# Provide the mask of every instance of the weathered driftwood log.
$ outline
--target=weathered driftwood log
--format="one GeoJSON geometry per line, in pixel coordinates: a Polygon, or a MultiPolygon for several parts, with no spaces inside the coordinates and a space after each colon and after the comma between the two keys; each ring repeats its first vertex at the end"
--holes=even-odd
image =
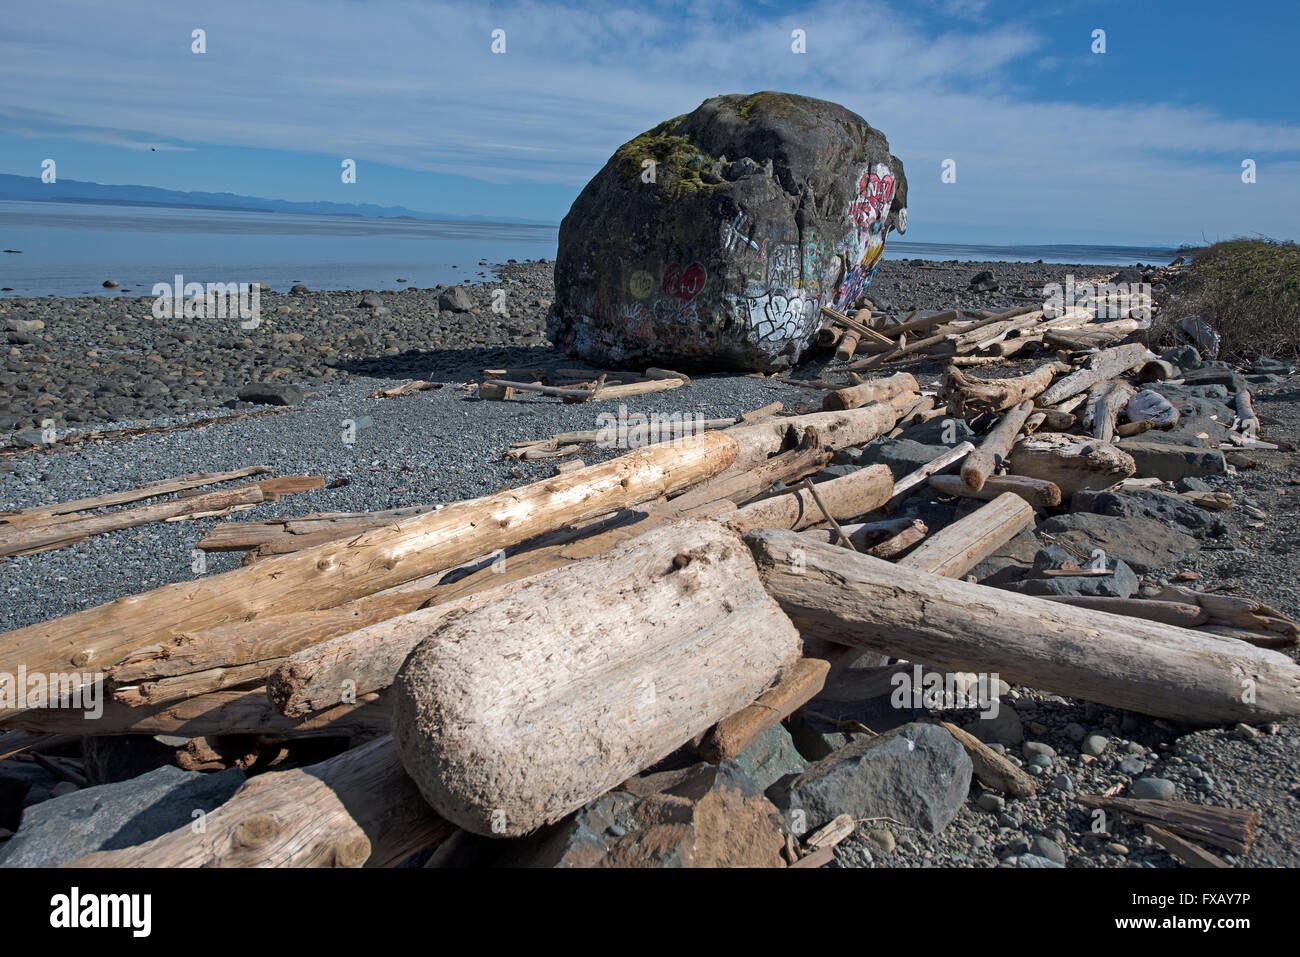
{"type": "Polygon", "coordinates": [[[939,576],[816,543],[788,531],[766,530],[748,534],[766,586],[805,637],[848,644],[960,672],[996,672],[1007,681],[1115,707],[1195,725],[1269,721],[1300,713],[1300,667],[1280,653],[1204,636],[1192,630],[1085,609],[939,576]]]}
{"type": "Polygon", "coordinates": [[[1090,392],[1084,419],[1084,426],[1090,426],[1093,436],[1102,442],[1111,442],[1114,437],[1119,414],[1127,405],[1137,391],[1129,382],[1122,380],[1111,380],[1093,386],[1090,392]]]}
{"type": "Polygon", "coordinates": [[[204,512],[223,510],[232,506],[261,503],[265,499],[262,490],[256,483],[235,488],[97,515],[67,515],[47,516],[41,520],[0,526],[0,556],[28,554],[71,545],[89,536],[204,512]]]}
{"type": "Polygon", "coordinates": [[[1208,869],[1229,869],[1231,865],[1212,853],[1191,842],[1180,837],[1172,832],[1153,824],[1148,823],[1143,826],[1143,832],[1172,856],[1188,867],[1208,869]]]}
{"type": "Polygon", "coordinates": [[[751,703],[798,659],[801,645],[796,631],[764,591],[744,542],[717,523],[683,522],[650,533],[603,556],[544,577],[523,590],[441,626],[410,655],[394,686],[394,735],[402,761],[433,808],[453,823],[486,836],[517,836],[559,819],[751,703]]]}
{"type": "Polygon", "coordinates": [[[1011,473],[1052,482],[1058,486],[1064,499],[1069,499],[1078,490],[1110,488],[1136,473],[1136,464],[1132,456],[1112,445],[1094,440],[1056,433],[1039,433],[1019,440],[1012,449],[1008,462],[1011,473]]]}
{"type": "Polygon", "coordinates": [[[885,327],[880,331],[887,337],[897,339],[901,336],[927,331],[955,321],[959,318],[958,310],[949,310],[929,316],[913,319],[894,325],[885,327]]]}
{"type": "Polygon", "coordinates": [[[899,562],[900,566],[953,578],[963,576],[991,554],[1034,522],[1034,508],[1017,494],[1007,492],[936,533],[899,562]]]}
{"type": "Polygon", "coordinates": [[[1210,615],[1197,605],[1182,602],[1094,596],[1044,596],[1049,600],[1111,613],[1144,619],[1187,628],[1191,628],[1207,623],[1210,615]]]}
{"type": "Polygon", "coordinates": [[[1045,406],[1053,405],[1089,389],[1097,383],[1113,379],[1134,368],[1141,366],[1149,358],[1146,346],[1137,342],[1108,349],[1091,356],[1087,367],[1079,370],[1052,385],[1039,397],[1038,404],[1045,406]]]}
{"type": "Polygon", "coordinates": [[[1189,602],[1195,604],[1206,612],[1210,624],[1239,628],[1248,631],[1271,632],[1287,638],[1293,643],[1300,635],[1300,626],[1277,610],[1252,598],[1191,590],[1172,586],[1164,586],[1152,596],[1160,600],[1189,602]]]}
{"type": "Polygon", "coordinates": [[[821,500],[820,505],[807,489],[796,489],[743,506],[725,520],[740,532],[758,528],[800,529],[825,522],[828,517],[838,521],[860,517],[884,505],[893,493],[894,485],[891,472],[887,466],[875,465],[861,468],[847,475],[816,484],[816,491],[821,500]],[[830,511],[829,517],[822,510],[822,504],[830,511]]]}
{"type": "Polygon", "coordinates": [[[503,584],[498,587],[395,617],[311,646],[288,657],[267,677],[267,694],[279,712],[292,717],[300,717],[341,703],[345,698],[383,690],[391,685],[398,671],[412,650],[443,623],[515,592],[537,579],[533,576],[503,584]]]}
{"type": "Polygon", "coordinates": [[[869,381],[828,393],[823,400],[823,411],[839,411],[861,407],[870,402],[884,401],[904,392],[917,393],[920,387],[913,375],[901,372],[883,379],[869,381]]]}
{"type": "Polygon", "coordinates": [[[1009,378],[985,379],[965,374],[955,367],[948,370],[944,394],[949,412],[957,416],[999,412],[1017,405],[1042,393],[1051,383],[1055,376],[1070,370],[1068,364],[1052,361],[1023,376],[1009,378]]]}
{"type": "Polygon", "coordinates": [[[1258,434],[1260,427],[1260,422],[1253,409],[1251,393],[1247,390],[1242,389],[1235,393],[1234,401],[1236,414],[1233,427],[1249,438],[1255,438],[1258,434]]]}
{"type": "Polygon", "coordinates": [[[837,361],[848,361],[853,357],[862,334],[858,329],[845,328],[836,345],[835,357],[837,361]]]}
{"type": "Polygon", "coordinates": [[[894,484],[894,492],[885,507],[888,512],[896,509],[914,490],[928,479],[961,461],[975,449],[974,445],[967,441],[963,441],[902,478],[894,484]]]}
{"type": "Polygon", "coordinates": [[[1062,498],[1061,490],[1053,482],[1017,475],[991,475],[978,492],[971,489],[958,475],[936,475],[929,478],[929,485],[938,492],[944,495],[964,497],[990,501],[1007,492],[1014,493],[1036,508],[1045,508],[1060,505],[1062,498]]]}
{"type": "Polygon", "coordinates": [[[722,720],[705,734],[696,751],[707,760],[714,762],[738,756],[764,733],[813,698],[822,690],[831,665],[827,661],[816,658],[801,658],[791,666],[774,687],[764,693],[751,704],[722,720]]]}
{"type": "Polygon", "coordinates": [[[1006,413],[994,428],[984,437],[979,448],[964,459],[961,470],[961,480],[974,492],[980,491],[988,479],[1005,460],[1033,408],[1032,401],[1026,400],[1006,413]]]}
{"type": "Polygon", "coordinates": [[[1245,854],[1255,842],[1255,828],[1259,819],[1258,812],[1246,809],[1215,807],[1185,802],[1100,796],[1081,793],[1075,798],[1082,806],[1120,814],[1138,823],[1160,826],[1186,837],[1221,847],[1235,854],[1245,854]]]}
{"type": "MultiPolygon", "coordinates": [[[[67,665],[101,667],[118,662],[135,649],[168,640],[182,631],[208,627],[273,608],[280,612],[326,608],[487,554],[540,534],[685,489],[723,471],[735,460],[739,446],[727,432],[709,432],[668,444],[651,446],[588,468],[482,498],[455,503],[395,526],[367,532],[343,543],[331,543],[198,580],[177,583],[0,636],[0,670],[15,673],[19,664],[34,672],[67,672],[67,665]]],[[[0,725],[4,725],[12,710],[0,710],[0,725]]]]}
{"type": "Polygon", "coordinates": [[[456,830],[428,807],[398,760],[391,738],[386,736],[319,763],[298,769],[269,772],[249,779],[225,803],[205,816],[203,829],[197,832],[188,825],[142,844],[116,850],[96,852],[74,861],[70,867],[390,867],[447,839],[456,830]]]}
{"type": "Polygon", "coordinates": [[[739,425],[725,431],[726,435],[733,436],[740,446],[735,465],[740,469],[752,468],[779,451],[796,446],[808,429],[815,430],[821,443],[828,448],[835,449],[864,444],[880,437],[892,429],[900,416],[913,405],[917,397],[912,393],[900,393],[887,400],[850,410],[814,413],[752,424],[739,425]]]}
{"type": "Polygon", "coordinates": [[[108,493],[80,499],[16,510],[0,512],[0,527],[47,519],[54,516],[119,505],[203,486],[270,472],[270,468],[263,466],[251,466],[239,470],[217,473],[194,473],[144,484],[120,492],[108,493]]]}
{"type": "Polygon", "coordinates": [[[163,734],[188,737],[199,737],[223,734],[270,734],[282,737],[315,737],[383,733],[389,729],[389,711],[387,702],[375,695],[358,696],[356,704],[339,705],[300,719],[288,718],[277,711],[266,696],[264,688],[246,690],[220,691],[161,705],[129,706],[110,699],[104,701],[102,716],[89,720],[81,709],[36,707],[15,714],[8,725],[37,732],[91,736],[118,734],[163,734]]]}

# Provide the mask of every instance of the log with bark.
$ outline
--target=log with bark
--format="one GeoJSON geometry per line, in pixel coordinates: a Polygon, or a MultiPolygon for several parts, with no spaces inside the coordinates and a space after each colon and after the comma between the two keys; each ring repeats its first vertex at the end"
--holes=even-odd
{"type": "Polygon", "coordinates": [[[789,531],[765,530],[747,535],[766,585],[806,639],[837,642],[960,672],[996,672],[1007,681],[1131,711],[1197,725],[1262,722],[1300,714],[1300,667],[1280,653],[1204,636],[1192,630],[1095,611],[956,580],[815,543],[789,531]]]}

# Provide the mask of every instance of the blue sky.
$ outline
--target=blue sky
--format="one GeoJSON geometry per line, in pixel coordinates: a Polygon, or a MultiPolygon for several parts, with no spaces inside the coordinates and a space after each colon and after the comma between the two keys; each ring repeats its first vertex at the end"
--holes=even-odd
{"type": "Polygon", "coordinates": [[[1300,239],[1300,112],[1295,105],[1300,6],[1295,0],[1252,0],[1248,3],[918,0],[908,3],[644,3],[633,6],[528,2],[447,4],[412,0],[284,0],[274,3],[81,3],[9,4],[0,38],[0,172],[39,176],[41,159],[56,158],[60,178],[239,193],[285,199],[377,203],[430,211],[558,221],[585,183],[623,141],[717,93],[783,90],[839,101],[885,132],[909,176],[909,240],[967,242],[1181,243],[1252,233],[1300,239]],[[341,184],[338,165],[345,156],[358,161],[358,183],[341,184]],[[207,53],[191,53],[193,29],[206,30],[207,53]],[[956,161],[957,182],[940,182],[943,160],[956,161]],[[1257,182],[1241,182],[1241,162],[1256,161],[1257,182]],[[807,53],[791,52],[794,29],[806,31],[807,53]],[[506,31],[506,53],[490,52],[495,29],[506,31]],[[1096,29],[1105,30],[1106,53],[1091,52],[1096,29]]]}

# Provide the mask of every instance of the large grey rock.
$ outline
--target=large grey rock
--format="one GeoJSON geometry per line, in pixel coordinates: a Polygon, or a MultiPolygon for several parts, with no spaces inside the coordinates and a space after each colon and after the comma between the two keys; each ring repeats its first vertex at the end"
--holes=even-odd
{"type": "Polygon", "coordinates": [[[888,817],[906,825],[936,832],[946,827],[958,813],[968,794],[973,765],[962,746],[943,727],[913,722],[889,732],[852,743],[809,767],[803,774],[768,791],[790,822],[800,817],[807,830],[818,828],[844,812],[858,818],[888,817]]]}
{"type": "Polygon", "coordinates": [[[194,810],[214,811],[240,787],[245,777],[237,768],[211,774],[188,772],[169,765],[128,781],[82,789],[27,808],[18,832],[0,849],[0,867],[57,867],[95,851],[119,849],[147,841],[192,823],[194,810]]]}
{"type": "Polygon", "coordinates": [[[1074,512],[1050,518],[1044,523],[1042,530],[1063,544],[1087,556],[1091,556],[1096,548],[1106,552],[1108,563],[1115,559],[1122,560],[1140,574],[1145,574],[1173,561],[1184,559],[1198,547],[1194,538],[1163,523],[1146,518],[1128,517],[1124,518],[1085,512],[1074,512]]]}
{"type": "Polygon", "coordinates": [[[1138,477],[1155,476],[1164,481],[1173,481],[1180,478],[1192,476],[1226,475],[1226,464],[1221,450],[1179,445],[1172,445],[1151,441],[1132,441],[1123,443],[1121,448],[1135,460],[1138,477]]]}
{"type": "Polygon", "coordinates": [[[1210,513],[1185,499],[1156,490],[1134,489],[1120,492],[1089,490],[1082,490],[1074,495],[1071,501],[1072,510],[1122,517],[1141,517],[1179,526],[1194,534],[1210,530],[1222,523],[1210,513]]]}
{"type": "Polygon", "coordinates": [[[1131,568],[1121,559],[1108,564],[1112,574],[1105,576],[1068,575],[1028,578],[1002,587],[1019,593],[1040,596],[1089,596],[1127,598],[1136,593],[1141,581],[1131,568]]]}
{"type": "Polygon", "coordinates": [[[796,362],[820,324],[820,305],[848,308],[871,281],[889,230],[905,231],[907,190],[901,161],[890,155],[886,138],[857,115],[836,104],[782,92],[713,97],[689,114],[666,121],[623,145],[584,189],[561,224],[555,268],[555,298],[547,334],[559,349],[601,365],[690,362],[755,369],[779,368],[796,362]]]}
{"type": "Polygon", "coordinates": [[[800,773],[807,768],[807,762],[797,750],[790,734],[781,724],[777,724],[758,738],[743,752],[733,760],[738,769],[755,782],[759,789],[764,791],[779,779],[787,775],[800,773]]]}
{"type": "Polygon", "coordinates": [[[300,404],[304,399],[304,395],[301,390],[294,386],[274,383],[253,382],[242,388],[238,394],[238,399],[245,402],[278,406],[290,406],[300,404]]]}
{"type": "Polygon", "coordinates": [[[440,310],[456,312],[467,312],[472,310],[473,302],[467,290],[462,286],[455,286],[444,291],[439,295],[438,304],[440,310]]]}

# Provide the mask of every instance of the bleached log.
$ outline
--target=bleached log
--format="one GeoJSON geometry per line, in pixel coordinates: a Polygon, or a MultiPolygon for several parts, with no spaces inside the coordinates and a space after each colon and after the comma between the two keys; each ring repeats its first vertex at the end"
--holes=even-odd
{"type": "Polygon", "coordinates": [[[1055,433],[1039,433],[1022,439],[1015,444],[1008,459],[1009,470],[1013,473],[1052,482],[1060,488],[1063,499],[1069,499],[1075,492],[1085,489],[1109,489],[1137,472],[1134,458],[1115,446],[1090,439],[1055,433]]]}
{"type": "Polygon", "coordinates": [[[249,779],[220,807],[204,816],[203,830],[196,832],[189,824],[145,843],[115,850],[95,852],[70,863],[70,867],[147,868],[202,867],[393,867],[418,852],[438,845],[456,830],[426,805],[398,760],[391,738],[386,736],[322,762],[299,769],[272,771],[249,779]]]}
{"type": "MultiPolygon", "coordinates": [[[[16,672],[20,663],[30,671],[65,672],[68,665],[103,667],[121,660],[136,648],[167,641],[177,634],[274,609],[279,612],[325,608],[465,562],[543,533],[685,489],[723,471],[736,460],[738,445],[727,432],[711,432],[635,451],[588,468],[482,498],[455,503],[398,525],[366,532],[343,543],[330,543],[220,574],[164,586],[149,592],[7,633],[0,638],[0,671],[16,672]]],[[[0,710],[0,726],[5,726],[13,711],[0,710]]]]}
{"type": "Polygon", "coordinates": [[[795,533],[767,529],[746,535],[766,585],[806,639],[835,641],[959,672],[997,672],[1004,681],[1193,725],[1257,723],[1300,714],[1300,667],[1280,653],[1206,636],[1192,630],[1090,610],[947,578],[808,541],[795,533]]]}
{"type": "Polygon", "coordinates": [[[1098,383],[1115,378],[1147,361],[1148,353],[1146,346],[1140,343],[1133,343],[1104,350],[1090,357],[1087,367],[1079,370],[1052,385],[1039,397],[1038,404],[1045,406],[1053,405],[1089,389],[1098,383]]]}
{"type": "Polygon", "coordinates": [[[559,819],[756,700],[800,655],[800,637],[765,592],[743,541],[716,523],[686,521],[653,531],[598,558],[552,574],[507,597],[441,626],[410,655],[393,688],[393,731],[400,757],[431,806],[447,820],[484,836],[517,836],[559,819]]]}
{"type": "Polygon", "coordinates": [[[148,483],[119,492],[109,493],[68,501],[10,511],[0,512],[0,528],[55,516],[125,504],[149,498],[269,472],[269,468],[265,466],[253,466],[233,471],[214,473],[195,473],[148,483]]]}
{"type": "Polygon", "coordinates": [[[833,391],[826,395],[823,400],[823,411],[839,411],[861,407],[870,402],[885,401],[901,393],[908,392],[915,393],[919,391],[919,386],[915,378],[909,373],[898,373],[883,379],[867,381],[861,384],[833,391]]]}
{"type": "Polygon", "coordinates": [[[1005,460],[1033,408],[1033,401],[1027,400],[1006,412],[994,428],[985,436],[978,448],[964,459],[961,470],[962,481],[974,492],[980,491],[987,480],[1005,460]]]}
{"type": "Polygon", "coordinates": [[[899,562],[899,566],[954,578],[964,576],[991,554],[1034,522],[1034,508],[1017,494],[1007,492],[936,533],[899,562]]]}
{"type": "Polygon", "coordinates": [[[43,733],[97,736],[116,734],[162,734],[189,737],[201,737],[226,734],[269,734],[284,737],[346,736],[387,731],[389,727],[388,702],[374,696],[359,696],[355,704],[340,705],[299,719],[287,718],[275,710],[262,687],[249,690],[219,691],[160,705],[130,706],[109,698],[102,703],[103,711],[99,718],[87,719],[81,709],[36,707],[16,713],[5,721],[7,726],[43,733]]]}
{"type": "Polygon", "coordinates": [[[1136,392],[1135,388],[1129,383],[1123,380],[1111,380],[1096,385],[1091,388],[1084,420],[1085,427],[1090,425],[1092,433],[1099,441],[1108,443],[1113,440],[1119,413],[1124,409],[1136,392]]]}
{"type": "Polygon", "coordinates": [[[1244,388],[1235,393],[1234,401],[1236,414],[1233,427],[1247,437],[1252,439],[1257,436],[1260,428],[1260,422],[1253,409],[1251,394],[1244,388]]]}
{"type": "Polygon", "coordinates": [[[1072,605],[1189,628],[1204,624],[1209,620],[1209,615],[1197,605],[1181,602],[1094,596],[1043,596],[1050,600],[1072,605]]]}
{"type": "MultiPolygon", "coordinates": [[[[893,494],[894,485],[891,472],[887,466],[875,465],[861,468],[847,475],[817,484],[816,489],[832,520],[847,520],[859,517],[883,506],[893,494]]],[[[741,532],[757,528],[771,528],[802,529],[825,521],[827,517],[808,489],[798,488],[742,507],[727,518],[727,523],[741,532]]]]}
{"type": "Polygon", "coordinates": [[[536,575],[460,598],[398,616],[308,647],[289,656],[267,677],[268,668],[262,670],[261,677],[265,678],[268,697],[280,712],[290,717],[299,717],[340,704],[347,697],[381,691],[391,685],[400,667],[416,646],[445,622],[516,592],[537,580],[536,575]]]}
{"type": "Polygon", "coordinates": [[[877,402],[852,410],[814,413],[752,424],[736,425],[723,433],[734,437],[740,445],[735,467],[742,469],[754,467],[776,453],[799,444],[806,431],[813,428],[824,447],[835,449],[864,444],[882,436],[894,427],[900,415],[914,403],[917,397],[914,393],[900,393],[883,402],[877,402]]]}
{"type": "Polygon", "coordinates": [[[960,416],[1003,411],[1039,395],[1049,386],[1056,375],[1069,370],[1069,365],[1052,361],[1023,376],[1009,378],[985,379],[964,374],[954,367],[948,370],[944,394],[950,414],[960,416]]]}

